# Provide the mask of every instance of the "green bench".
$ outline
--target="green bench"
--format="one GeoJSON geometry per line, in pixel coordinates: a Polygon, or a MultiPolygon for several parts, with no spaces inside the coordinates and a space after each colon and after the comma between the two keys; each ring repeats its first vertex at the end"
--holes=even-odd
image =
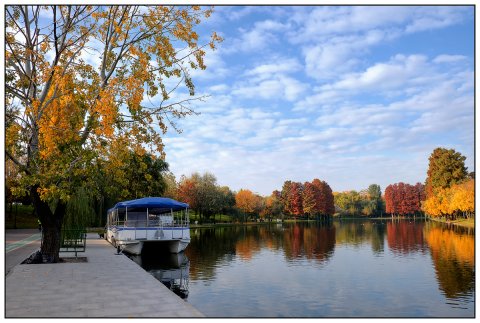
{"type": "Polygon", "coordinates": [[[60,252],[75,252],[75,258],[78,252],[85,252],[86,246],[86,229],[63,229],[61,232],[60,252]]]}

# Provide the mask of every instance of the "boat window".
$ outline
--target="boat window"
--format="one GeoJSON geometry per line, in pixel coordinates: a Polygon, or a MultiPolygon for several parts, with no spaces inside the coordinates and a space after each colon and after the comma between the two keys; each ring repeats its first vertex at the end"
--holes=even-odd
{"type": "Polygon", "coordinates": [[[144,212],[132,212],[128,211],[127,217],[126,226],[133,227],[141,227],[146,226],[146,213],[144,212]]]}
{"type": "Polygon", "coordinates": [[[126,213],[125,210],[123,210],[119,209],[118,212],[118,219],[119,223],[123,224],[123,223],[125,220],[126,213]]]}

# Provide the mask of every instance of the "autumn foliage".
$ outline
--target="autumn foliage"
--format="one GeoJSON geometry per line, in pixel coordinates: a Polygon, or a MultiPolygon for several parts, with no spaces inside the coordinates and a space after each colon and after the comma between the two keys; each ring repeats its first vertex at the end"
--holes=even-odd
{"type": "Polygon", "coordinates": [[[459,153],[452,149],[436,148],[429,158],[429,166],[426,183],[427,189],[427,198],[423,206],[423,210],[430,216],[435,217],[445,217],[449,219],[453,219],[460,215],[466,217],[470,217],[474,212],[474,204],[475,200],[474,191],[474,178],[467,178],[467,172],[464,163],[466,158],[459,153]]]}
{"type": "Polygon", "coordinates": [[[300,182],[285,181],[280,194],[280,198],[284,206],[285,213],[298,217],[305,214],[311,216],[332,216],[335,210],[334,205],[334,199],[332,191],[329,185],[324,181],[320,181],[319,179],[315,179],[311,182],[299,183],[300,182]]]}
{"type": "Polygon", "coordinates": [[[175,120],[194,113],[192,103],[205,97],[195,95],[195,88],[190,71],[205,69],[206,48],[214,49],[221,39],[214,31],[205,43],[199,43],[198,26],[212,14],[212,8],[196,6],[123,6],[53,5],[49,6],[7,5],[5,9],[5,103],[6,127],[5,154],[18,168],[22,174],[15,194],[30,194],[44,228],[42,253],[50,255],[54,262],[58,261],[59,234],[67,204],[80,185],[90,192],[101,194],[96,179],[98,168],[105,166],[103,171],[113,174],[129,163],[116,155],[121,147],[126,156],[133,154],[140,158],[148,152],[165,159],[162,137],[169,127],[176,129],[175,120]]]}
{"type": "Polygon", "coordinates": [[[424,187],[420,182],[415,185],[406,184],[402,182],[391,185],[388,185],[385,190],[385,200],[386,212],[393,215],[413,215],[421,211],[421,203],[425,198],[424,187]]]}
{"type": "Polygon", "coordinates": [[[471,216],[474,212],[475,201],[474,180],[470,179],[460,184],[455,184],[448,188],[439,188],[435,190],[435,194],[432,194],[425,202],[423,208],[428,215],[435,217],[450,216],[460,214],[467,217],[471,216]]]}

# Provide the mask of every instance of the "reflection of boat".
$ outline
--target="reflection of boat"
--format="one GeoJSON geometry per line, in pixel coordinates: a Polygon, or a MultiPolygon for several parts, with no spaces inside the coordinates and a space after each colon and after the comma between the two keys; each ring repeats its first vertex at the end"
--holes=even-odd
{"type": "Polygon", "coordinates": [[[132,255],[129,257],[171,290],[184,299],[188,297],[189,269],[189,260],[183,252],[175,254],[165,254],[143,253],[140,255],[132,255]]]}
{"type": "Polygon", "coordinates": [[[188,211],[188,204],[179,202],[168,198],[156,197],[148,197],[135,200],[126,201],[117,203],[112,209],[108,210],[106,239],[114,245],[131,254],[140,255],[145,244],[149,244],[159,247],[165,246],[170,252],[175,253],[181,252],[186,248],[190,241],[190,235],[188,211]]]}

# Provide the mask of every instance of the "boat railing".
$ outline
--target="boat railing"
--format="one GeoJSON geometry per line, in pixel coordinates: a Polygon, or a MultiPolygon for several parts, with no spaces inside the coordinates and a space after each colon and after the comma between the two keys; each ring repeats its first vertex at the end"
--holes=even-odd
{"type": "Polygon", "coordinates": [[[127,221],[117,221],[116,226],[119,227],[140,228],[141,227],[187,227],[189,226],[189,222],[184,220],[179,220],[175,219],[172,221],[163,221],[159,219],[155,220],[151,220],[147,221],[146,219],[144,220],[128,220],[127,218],[127,221]]]}

